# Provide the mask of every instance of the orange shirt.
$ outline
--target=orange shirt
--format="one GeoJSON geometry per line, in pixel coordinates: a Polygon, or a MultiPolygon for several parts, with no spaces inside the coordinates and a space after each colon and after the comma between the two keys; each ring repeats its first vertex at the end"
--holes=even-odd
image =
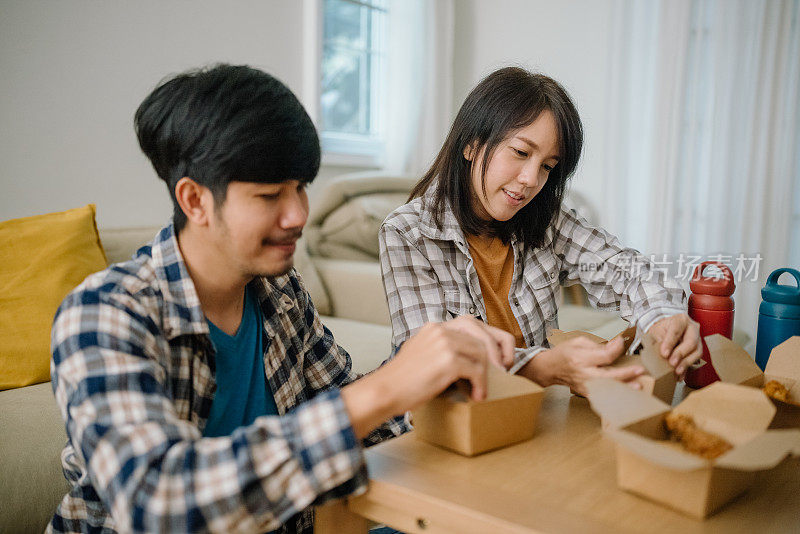
{"type": "Polygon", "coordinates": [[[513,275],[514,263],[514,256],[512,248],[497,237],[486,237],[467,235],[467,240],[479,281],[487,317],[488,324],[511,333],[515,339],[515,346],[519,348],[527,347],[519,325],[511,309],[508,298],[513,275]]]}

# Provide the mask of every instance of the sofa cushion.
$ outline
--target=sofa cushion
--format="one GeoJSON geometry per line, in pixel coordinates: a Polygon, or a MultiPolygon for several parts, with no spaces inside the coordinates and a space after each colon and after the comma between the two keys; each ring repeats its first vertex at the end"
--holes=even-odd
{"type": "Polygon", "coordinates": [[[64,423],[58,410],[51,387],[50,382],[0,392],[0,477],[0,532],[43,532],[58,504],[70,488],[62,472],[60,454],[66,441],[64,423]]]}
{"type": "Polygon", "coordinates": [[[48,381],[50,377],[50,330],[55,313],[63,298],[90,274],[105,268],[107,264],[95,224],[95,205],[87,206],[62,212],[11,220],[0,223],[0,390],[48,381]]]}
{"type": "Polygon", "coordinates": [[[312,260],[326,288],[333,309],[333,313],[336,317],[389,326],[391,322],[381,276],[380,264],[375,261],[356,261],[316,257],[312,260]]]}
{"type": "Polygon", "coordinates": [[[348,200],[329,214],[325,219],[320,228],[320,254],[331,257],[324,251],[325,244],[338,245],[356,250],[374,259],[378,259],[378,232],[383,221],[390,213],[407,201],[407,193],[373,193],[361,195],[348,200]]]}
{"type": "Polygon", "coordinates": [[[336,342],[350,354],[354,371],[361,374],[374,370],[391,355],[391,327],[382,325],[371,324],[337,317],[322,316],[321,321],[332,333],[336,342]]]}
{"type": "Polygon", "coordinates": [[[305,239],[301,238],[297,244],[294,256],[294,265],[296,270],[301,276],[304,286],[311,296],[311,298],[319,314],[326,315],[333,313],[331,304],[326,287],[308,253],[305,239]]]}

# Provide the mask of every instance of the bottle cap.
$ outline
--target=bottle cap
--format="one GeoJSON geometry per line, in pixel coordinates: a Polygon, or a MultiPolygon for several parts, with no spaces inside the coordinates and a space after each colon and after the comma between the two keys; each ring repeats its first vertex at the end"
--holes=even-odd
{"type": "Polygon", "coordinates": [[[690,283],[690,288],[693,294],[729,297],[735,292],[735,286],[732,273],[729,267],[720,262],[712,261],[707,261],[700,264],[695,270],[690,283]],[[705,268],[711,265],[713,265],[720,269],[721,273],[720,275],[710,277],[704,276],[705,268]]]}
{"type": "Polygon", "coordinates": [[[796,269],[788,268],[780,268],[772,272],[768,278],[764,288],[761,291],[763,300],[767,302],[800,306],[800,273],[796,269]],[[778,279],[784,273],[789,273],[796,281],[797,286],[779,284],[778,279]]]}

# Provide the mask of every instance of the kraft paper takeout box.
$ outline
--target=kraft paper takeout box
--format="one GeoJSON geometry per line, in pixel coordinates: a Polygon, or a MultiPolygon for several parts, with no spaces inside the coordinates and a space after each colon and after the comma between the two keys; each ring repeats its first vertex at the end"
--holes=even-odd
{"type": "MultiPolygon", "coordinates": [[[[671,405],[677,383],[677,379],[673,369],[664,358],[660,356],[657,345],[650,335],[645,334],[642,339],[642,347],[639,354],[625,354],[636,336],[636,327],[633,326],[616,335],[614,339],[621,336],[624,341],[623,355],[608,367],[621,367],[633,365],[641,365],[647,370],[647,374],[640,377],[636,380],[642,386],[642,390],[658,398],[666,403],[671,405]]],[[[587,332],[579,331],[564,332],[554,328],[548,336],[548,341],[552,347],[571,339],[578,337],[585,337],[600,344],[605,344],[610,342],[603,338],[587,332]]]]}
{"type": "Polygon", "coordinates": [[[718,382],[692,393],[672,411],[691,416],[699,428],[718,435],[733,445],[732,449],[714,460],[709,460],[685,451],[674,442],[669,442],[664,420],[671,407],[651,396],[610,379],[592,379],[587,385],[591,407],[612,425],[605,433],[616,442],[617,482],[621,488],[701,519],[706,517],[746,490],[754,481],[756,473],[775,467],[790,454],[800,455],[800,430],[767,430],[776,409],[761,392],[749,387],[718,382]]]}
{"type": "Polygon", "coordinates": [[[776,380],[788,388],[790,403],[770,398],[778,410],[770,428],[800,428],[800,336],[793,336],[773,349],[763,373],[751,356],[737,344],[721,335],[716,334],[704,337],[715,369],[721,381],[760,388],[770,380],[776,380]]]}
{"type": "Polygon", "coordinates": [[[412,412],[412,421],[417,438],[468,456],[472,456],[532,438],[544,391],[542,387],[525,378],[507,373],[490,364],[487,374],[487,397],[481,401],[471,401],[468,383],[461,381],[431,401],[412,412]]]}

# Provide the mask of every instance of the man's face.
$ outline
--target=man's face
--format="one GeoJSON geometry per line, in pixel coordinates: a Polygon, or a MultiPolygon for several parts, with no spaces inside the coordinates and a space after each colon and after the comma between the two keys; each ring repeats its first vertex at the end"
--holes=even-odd
{"type": "Polygon", "coordinates": [[[244,276],[276,276],[287,273],[293,265],[293,255],[297,241],[300,237],[308,215],[308,200],[304,183],[293,179],[277,184],[267,184],[244,182],[231,182],[228,187],[226,197],[222,205],[216,208],[210,230],[218,253],[225,255],[223,263],[229,263],[244,276]]]}

